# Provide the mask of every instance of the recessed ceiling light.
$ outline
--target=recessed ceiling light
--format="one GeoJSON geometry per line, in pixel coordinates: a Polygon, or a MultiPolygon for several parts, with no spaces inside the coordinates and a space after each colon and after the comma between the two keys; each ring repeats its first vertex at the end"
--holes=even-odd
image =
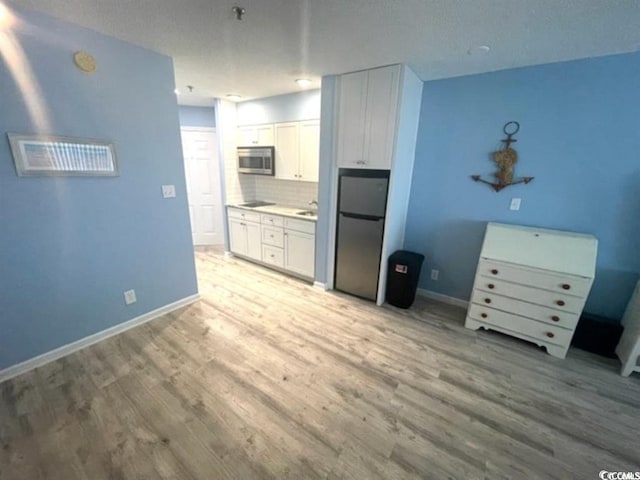
{"type": "Polygon", "coordinates": [[[470,55],[482,55],[487,53],[490,51],[490,47],[487,45],[476,45],[470,47],[467,52],[470,55]]]}
{"type": "Polygon", "coordinates": [[[296,79],[295,81],[300,87],[305,88],[311,85],[312,81],[310,79],[304,78],[298,78],[300,79],[296,79]]]}
{"type": "Polygon", "coordinates": [[[176,88],[175,90],[174,88],[174,92],[176,95],[180,95],[180,92],[178,88],[176,88]]]}
{"type": "Polygon", "coordinates": [[[232,101],[238,101],[242,98],[240,95],[234,94],[227,94],[227,98],[232,101]]]}

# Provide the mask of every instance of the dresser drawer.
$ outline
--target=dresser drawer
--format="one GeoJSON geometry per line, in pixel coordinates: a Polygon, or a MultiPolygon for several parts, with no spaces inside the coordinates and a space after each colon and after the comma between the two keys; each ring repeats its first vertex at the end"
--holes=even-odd
{"type": "MultiPolygon", "coordinates": [[[[478,290],[532,303],[553,309],[563,312],[568,312],[580,314],[585,302],[585,298],[580,298],[554,292],[503,281],[481,277],[477,277],[474,289],[478,290]]],[[[484,299],[479,303],[486,303],[484,299]]]]}
{"type": "Polygon", "coordinates": [[[298,219],[285,218],[284,227],[287,229],[310,234],[315,234],[315,222],[311,221],[298,220],[298,219]]]}
{"type": "Polygon", "coordinates": [[[274,227],[270,227],[263,225],[261,227],[261,233],[262,243],[268,245],[277,247],[282,248],[284,247],[284,243],[283,228],[274,227]]]}
{"type": "Polygon", "coordinates": [[[284,266],[284,254],[282,248],[273,247],[268,245],[262,245],[262,261],[268,264],[283,268],[284,266]]]}
{"type": "Polygon", "coordinates": [[[469,309],[468,314],[472,319],[487,325],[494,325],[513,333],[522,334],[528,337],[547,343],[564,346],[569,345],[574,331],[557,327],[523,317],[475,304],[472,304],[469,309]]]}
{"type": "Polygon", "coordinates": [[[586,297],[590,289],[591,283],[591,279],[569,275],[564,275],[532,269],[490,260],[481,259],[478,266],[478,275],[505,280],[512,282],[558,292],[579,297],[586,297]]]}
{"type": "Polygon", "coordinates": [[[228,208],[227,212],[230,218],[236,218],[249,221],[260,222],[260,213],[253,212],[246,210],[234,208],[228,208]]]}
{"type": "Polygon", "coordinates": [[[531,318],[548,324],[570,329],[574,329],[579,319],[579,315],[575,313],[565,312],[526,302],[475,289],[473,293],[471,302],[484,306],[490,306],[491,308],[531,318]],[[486,303],[487,298],[491,303],[486,303]]]}
{"type": "Polygon", "coordinates": [[[283,217],[277,215],[267,214],[261,214],[261,223],[265,225],[275,226],[282,227],[283,225],[283,217]]]}

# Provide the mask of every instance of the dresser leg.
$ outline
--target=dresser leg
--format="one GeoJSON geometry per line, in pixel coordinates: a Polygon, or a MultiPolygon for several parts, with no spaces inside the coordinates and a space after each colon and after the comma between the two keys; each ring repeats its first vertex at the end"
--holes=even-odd
{"type": "Polygon", "coordinates": [[[485,326],[481,323],[469,317],[466,317],[465,326],[465,328],[476,330],[485,326]]]}
{"type": "Polygon", "coordinates": [[[569,347],[564,347],[548,345],[545,345],[548,354],[555,357],[563,359],[565,358],[569,347]]]}

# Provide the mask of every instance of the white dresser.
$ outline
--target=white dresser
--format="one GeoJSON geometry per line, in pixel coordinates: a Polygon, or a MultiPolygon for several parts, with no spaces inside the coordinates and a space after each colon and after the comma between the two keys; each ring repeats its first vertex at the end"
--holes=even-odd
{"type": "Polygon", "coordinates": [[[465,324],[467,328],[476,330],[481,327],[498,331],[544,346],[549,354],[561,358],[565,357],[594,278],[597,250],[597,239],[591,235],[495,223],[488,223],[475,278],[472,295],[465,324]]]}

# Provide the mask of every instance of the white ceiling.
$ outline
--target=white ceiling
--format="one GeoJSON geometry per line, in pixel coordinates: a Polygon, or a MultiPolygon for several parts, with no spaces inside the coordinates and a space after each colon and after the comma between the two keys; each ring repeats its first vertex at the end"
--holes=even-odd
{"type": "Polygon", "coordinates": [[[637,50],[640,46],[640,4],[638,0],[17,0],[20,4],[174,57],[177,87],[184,92],[187,85],[195,85],[195,93],[178,97],[181,104],[207,104],[211,98],[236,93],[246,98],[270,96],[299,90],[294,79],[307,76],[317,81],[324,74],[334,74],[405,61],[425,80],[637,50]],[[467,50],[473,45],[488,45],[492,48],[486,55],[469,55],[467,50]],[[245,18],[238,22],[231,10],[235,4],[246,8],[245,18]]]}

